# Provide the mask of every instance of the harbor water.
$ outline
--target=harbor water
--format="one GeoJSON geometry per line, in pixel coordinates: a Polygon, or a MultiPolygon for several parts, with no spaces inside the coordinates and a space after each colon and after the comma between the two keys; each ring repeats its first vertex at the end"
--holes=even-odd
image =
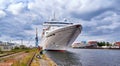
{"type": "Polygon", "coordinates": [[[57,66],[120,66],[120,50],[105,49],[70,49],[64,52],[52,51],[47,51],[46,54],[54,61],[59,65],[57,66]]]}

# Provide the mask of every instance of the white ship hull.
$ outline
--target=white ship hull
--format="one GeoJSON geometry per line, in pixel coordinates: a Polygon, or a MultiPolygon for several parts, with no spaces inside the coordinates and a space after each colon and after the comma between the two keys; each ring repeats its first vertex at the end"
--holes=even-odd
{"type": "Polygon", "coordinates": [[[72,26],[67,26],[53,31],[49,33],[46,37],[44,37],[41,43],[42,43],[43,49],[48,50],[66,50],[66,47],[72,44],[80,33],[81,33],[81,29],[82,29],[81,25],[70,25],[72,26]]]}

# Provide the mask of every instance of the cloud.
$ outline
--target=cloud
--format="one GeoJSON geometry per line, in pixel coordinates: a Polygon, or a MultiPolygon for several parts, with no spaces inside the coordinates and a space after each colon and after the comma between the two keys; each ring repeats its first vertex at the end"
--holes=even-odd
{"type": "Polygon", "coordinates": [[[5,9],[8,5],[10,2],[9,1],[1,0],[0,1],[0,10],[5,9]]]}
{"type": "Polygon", "coordinates": [[[24,3],[20,2],[19,3],[11,4],[8,6],[7,11],[8,11],[15,15],[20,14],[21,11],[22,13],[22,9],[23,11],[25,7],[24,3]]]}
{"type": "Polygon", "coordinates": [[[0,10],[0,18],[2,18],[6,16],[6,13],[2,10],[0,10]]]}
{"type": "Polygon", "coordinates": [[[90,20],[95,17],[103,13],[103,12],[110,11],[118,10],[119,9],[118,5],[119,7],[119,1],[117,0],[110,0],[112,1],[104,0],[105,1],[101,0],[93,0],[95,1],[89,0],[83,0],[85,1],[80,1],[80,5],[77,5],[77,9],[72,8],[74,9],[69,11],[71,15],[71,17],[75,18],[73,17],[80,19],[86,20],[90,20]],[[104,1],[104,5],[103,3],[104,1]]]}
{"type": "MultiPolygon", "coordinates": [[[[105,12],[104,12],[101,14],[93,18],[89,21],[88,21],[85,23],[83,23],[83,35],[86,34],[84,35],[95,37],[93,38],[98,37],[98,39],[100,39],[104,38],[104,40],[112,41],[113,40],[120,40],[115,38],[117,37],[118,39],[117,35],[120,35],[120,28],[119,30],[120,26],[120,15],[115,11],[107,11],[105,12]],[[102,36],[104,37],[101,37],[102,36]]],[[[83,22],[85,22],[84,20],[83,22]]]]}
{"type": "Polygon", "coordinates": [[[120,35],[120,14],[120,10],[119,6],[120,1],[118,0],[110,0],[112,1],[106,0],[70,0],[72,1],[66,0],[63,1],[59,0],[55,0],[51,1],[47,0],[11,0],[7,1],[3,0],[0,0],[0,34],[1,38],[0,40],[15,39],[13,40],[20,39],[28,40],[32,37],[33,39],[35,36],[35,28],[38,27],[39,31],[39,35],[42,31],[42,26],[41,26],[43,22],[48,21],[51,17],[53,12],[57,13],[56,14],[56,18],[61,21],[63,21],[65,17],[66,19],[67,17],[68,21],[75,23],[81,23],[83,27],[82,33],[79,37],[79,40],[83,40],[81,39],[88,40],[110,40],[108,41],[115,40],[119,40],[119,37],[116,35],[120,35]],[[115,36],[117,37],[114,37],[115,36]]]}

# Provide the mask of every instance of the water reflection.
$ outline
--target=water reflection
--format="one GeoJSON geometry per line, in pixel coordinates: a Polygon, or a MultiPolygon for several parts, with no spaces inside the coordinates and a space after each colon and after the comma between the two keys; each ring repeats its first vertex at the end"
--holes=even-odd
{"type": "Polygon", "coordinates": [[[81,62],[79,62],[79,58],[76,57],[74,53],[67,51],[63,52],[51,51],[46,51],[47,56],[48,56],[58,64],[58,66],[82,66],[81,62]]]}
{"type": "Polygon", "coordinates": [[[62,52],[48,51],[46,53],[52,60],[53,58],[53,62],[54,60],[58,65],[59,66],[120,66],[120,50],[115,50],[101,49],[71,49],[65,52],[62,52]]]}

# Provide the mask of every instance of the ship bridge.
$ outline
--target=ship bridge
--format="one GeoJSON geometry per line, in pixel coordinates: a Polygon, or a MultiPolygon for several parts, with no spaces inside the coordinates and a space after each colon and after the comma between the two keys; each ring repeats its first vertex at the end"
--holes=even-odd
{"type": "Polygon", "coordinates": [[[65,26],[73,25],[73,23],[61,22],[54,21],[50,21],[48,22],[44,22],[43,24],[44,28],[43,29],[43,34],[45,35],[52,31],[62,28],[65,26]]]}
{"type": "Polygon", "coordinates": [[[74,23],[70,23],[60,22],[44,22],[43,26],[44,24],[44,26],[47,25],[72,25],[74,23]]]}

